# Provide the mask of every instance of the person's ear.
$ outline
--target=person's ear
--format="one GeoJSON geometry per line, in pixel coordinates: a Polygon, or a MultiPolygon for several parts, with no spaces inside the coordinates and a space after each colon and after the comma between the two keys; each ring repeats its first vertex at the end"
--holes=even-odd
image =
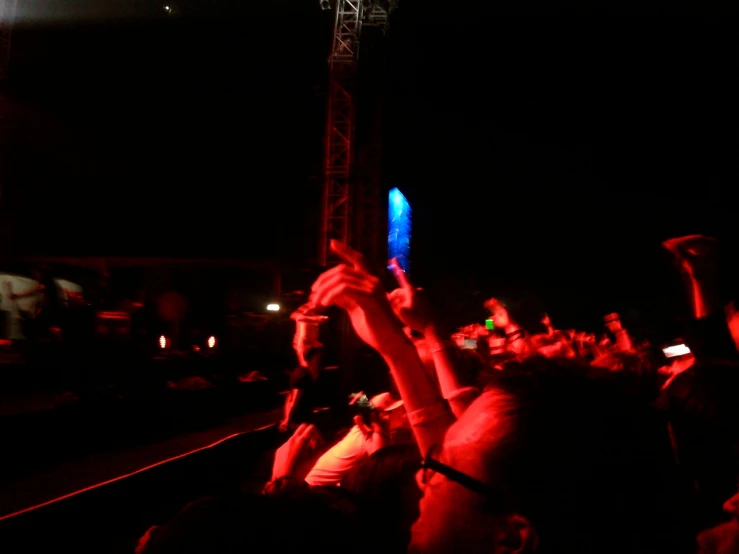
{"type": "Polygon", "coordinates": [[[537,551],[539,541],[538,534],[529,520],[523,516],[516,514],[510,514],[503,517],[496,527],[495,536],[496,552],[508,554],[531,554],[537,551]]]}

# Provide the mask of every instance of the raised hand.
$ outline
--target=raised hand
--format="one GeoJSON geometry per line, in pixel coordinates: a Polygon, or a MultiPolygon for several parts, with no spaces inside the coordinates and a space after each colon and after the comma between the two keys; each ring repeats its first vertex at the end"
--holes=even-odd
{"type": "Polygon", "coordinates": [[[604,324],[606,328],[610,331],[615,334],[622,330],[622,326],[619,315],[615,313],[604,316],[604,324]]]}
{"type": "Polygon", "coordinates": [[[716,272],[717,258],[718,242],[715,238],[702,235],[687,235],[689,236],[677,237],[665,241],[661,244],[673,254],[681,265],[682,269],[687,272],[690,276],[702,276],[716,272]]]}
{"type": "Polygon", "coordinates": [[[303,423],[297,428],[295,432],[275,453],[273,464],[272,480],[284,477],[294,477],[297,469],[308,457],[315,449],[321,440],[320,434],[315,426],[303,423]]]}
{"type": "Polygon", "coordinates": [[[433,324],[433,319],[431,307],[427,297],[422,288],[412,286],[405,272],[400,266],[396,259],[392,259],[389,266],[400,286],[388,294],[388,299],[395,314],[402,323],[414,330],[422,333],[433,324]]]}
{"type": "Polygon", "coordinates": [[[358,336],[366,343],[381,353],[387,352],[400,342],[408,341],[403,333],[401,323],[394,314],[380,280],[369,272],[363,256],[338,241],[331,241],[331,248],[344,262],[320,275],[312,286],[311,303],[317,307],[337,306],[346,311],[358,336]]]}
{"type": "Polygon", "coordinates": [[[357,415],[353,418],[355,424],[363,435],[366,441],[365,447],[367,452],[371,454],[382,448],[388,444],[388,439],[387,434],[379,422],[375,421],[368,425],[361,415],[357,415]]]}

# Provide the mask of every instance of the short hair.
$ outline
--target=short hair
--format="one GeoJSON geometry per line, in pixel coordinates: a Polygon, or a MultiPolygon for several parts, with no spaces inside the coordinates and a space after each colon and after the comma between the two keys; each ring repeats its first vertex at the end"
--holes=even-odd
{"type": "Polygon", "coordinates": [[[692,479],[698,484],[700,517],[705,518],[704,525],[716,525],[722,518],[721,504],[736,491],[736,476],[739,471],[739,403],[736,398],[739,391],[739,365],[727,362],[710,361],[697,363],[689,369],[679,374],[661,395],[658,403],[666,412],[673,430],[678,458],[692,479]]]}
{"type": "Polygon", "coordinates": [[[535,356],[522,361],[510,362],[489,377],[483,395],[475,402],[484,402],[510,423],[502,438],[497,432],[487,443],[484,432],[479,436],[481,462],[490,479],[512,500],[511,509],[530,519],[541,536],[541,551],[549,553],[572,552],[584,553],[667,552],[673,553],[691,549],[693,533],[688,531],[680,517],[687,516],[686,501],[677,480],[666,427],[650,408],[627,393],[618,375],[573,361],[535,356]]]}
{"type": "Polygon", "coordinates": [[[362,520],[367,527],[375,530],[366,540],[375,547],[369,550],[391,554],[407,552],[407,548],[410,541],[410,526],[418,518],[421,493],[416,483],[415,475],[421,464],[420,452],[415,441],[401,444],[395,444],[382,448],[371,455],[359,466],[347,474],[342,483],[342,487],[357,494],[362,520]]]}
{"type": "Polygon", "coordinates": [[[351,544],[359,530],[354,524],[354,515],[333,495],[326,493],[320,487],[315,490],[306,488],[302,494],[268,496],[240,491],[202,499],[188,505],[166,525],[154,531],[142,554],[217,554],[293,552],[304,549],[307,544],[326,552],[344,552],[347,544],[351,544]]]}

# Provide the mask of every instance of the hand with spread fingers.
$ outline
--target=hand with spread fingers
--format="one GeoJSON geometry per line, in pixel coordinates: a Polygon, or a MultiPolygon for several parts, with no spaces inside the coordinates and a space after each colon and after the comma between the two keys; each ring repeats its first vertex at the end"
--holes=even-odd
{"type": "Polygon", "coordinates": [[[363,256],[338,241],[331,241],[331,248],[344,262],[320,275],[312,286],[311,303],[317,307],[337,306],[346,311],[358,336],[366,343],[382,354],[391,350],[395,345],[407,341],[400,322],[394,314],[380,280],[369,272],[363,256]]]}
{"type": "Polygon", "coordinates": [[[389,266],[400,286],[388,294],[388,299],[395,314],[402,323],[417,332],[424,333],[433,323],[433,318],[431,306],[425,293],[422,288],[412,286],[405,272],[396,259],[392,259],[389,266]]]}

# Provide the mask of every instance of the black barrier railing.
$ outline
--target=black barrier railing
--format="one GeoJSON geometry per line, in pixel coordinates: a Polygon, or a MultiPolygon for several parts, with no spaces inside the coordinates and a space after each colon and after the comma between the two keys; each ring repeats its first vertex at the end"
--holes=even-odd
{"type": "Polygon", "coordinates": [[[82,398],[73,404],[47,411],[0,417],[0,434],[3,438],[3,454],[0,458],[0,483],[20,479],[64,462],[99,452],[123,451],[129,448],[164,441],[184,434],[216,427],[228,419],[251,413],[270,411],[278,406],[280,401],[276,384],[270,381],[256,381],[198,390],[169,390],[132,393],[124,397],[100,395],[82,398]]]}
{"type": "Polygon", "coordinates": [[[63,549],[79,553],[113,554],[133,552],[136,542],[150,526],[165,523],[187,503],[201,497],[240,487],[257,486],[268,478],[271,466],[272,450],[283,438],[271,424],[264,428],[227,437],[213,444],[97,485],[13,514],[0,517],[0,551],[4,554],[19,554],[56,551],[63,549]]]}

